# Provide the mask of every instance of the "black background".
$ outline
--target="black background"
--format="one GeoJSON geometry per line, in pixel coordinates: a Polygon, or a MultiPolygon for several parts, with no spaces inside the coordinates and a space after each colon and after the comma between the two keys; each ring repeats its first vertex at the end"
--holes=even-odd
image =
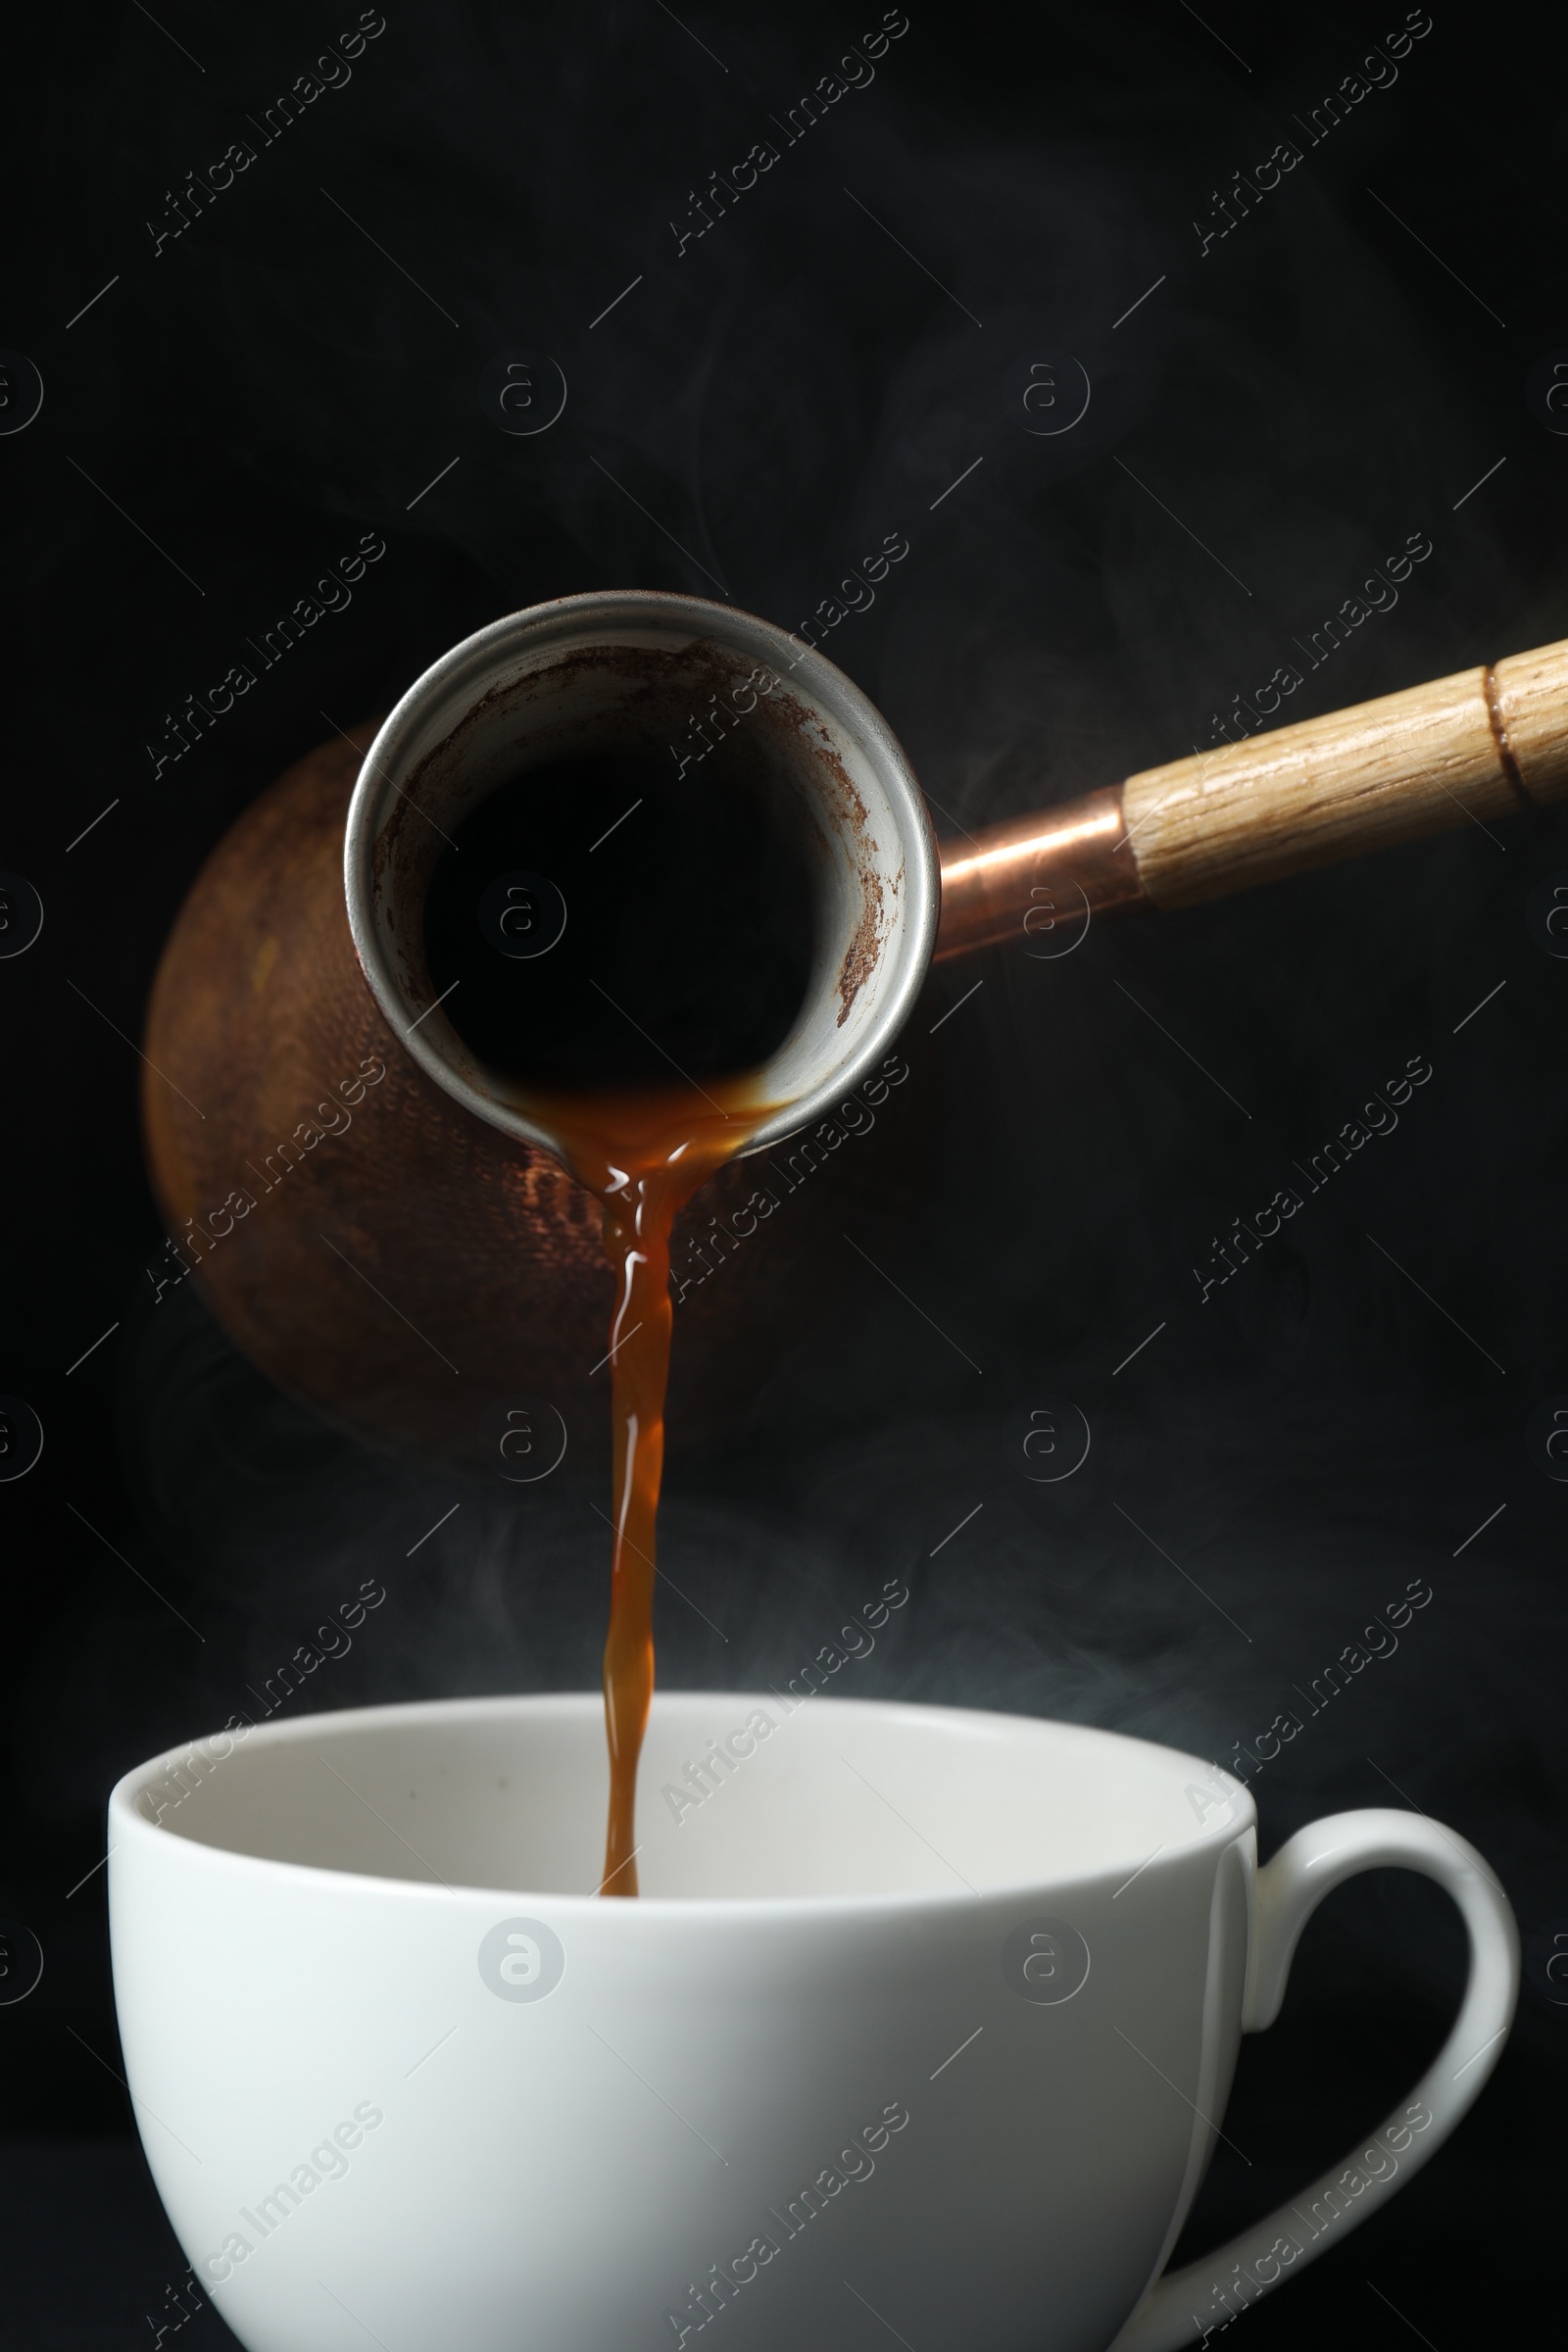
{"type": "MultiPolygon", "coordinates": [[[[1,448],[11,675],[2,864],[42,893],[44,933],[0,974],[7,1050],[2,1388],[43,1418],[39,1466],[4,1488],[8,1766],[0,1910],[42,1939],[43,1984],[1,2017],[7,2330],[33,2352],[146,2341],[183,2266],[136,2150],[114,2033],[100,1869],[104,1794],[139,1756],[221,1720],[368,1573],[390,1597],[308,1704],[596,1681],[606,1549],[585,1496],[562,1481],[523,1507],[329,1434],[240,1363],[187,1290],[152,1305],[159,1227],[139,1159],[135,1050],[159,947],[205,854],[271,776],[329,731],[381,710],[443,649],[502,612],[567,591],[632,584],[717,595],[793,626],[891,529],[910,557],[828,649],[888,712],[951,832],[1183,755],[1416,531],[1434,553],[1294,698],[1299,717],[1568,634],[1563,490],[1568,454],[1525,381],[1567,339],[1560,242],[1563,57],[1537,14],[1450,10],[1319,144],[1298,125],[1404,11],[922,8],[876,71],[681,257],[670,227],[880,12],[686,8],[399,7],[339,86],[269,147],[245,128],[356,15],[284,5],[245,22],[198,0],[39,12],[15,29],[3,190],[11,252],[0,340],[42,371],[43,411],[1,448]],[[371,528],[385,559],[188,757],[153,774],[166,720],[371,528]],[[508,438],[480,408],[486,364],[519,346],[557,359],[569,398],[550,432],[508,438]],[[1056,440],[1021,430],[1016,368],[1067,353],[1090,374],[1089,414],[1056,440]],[[1204,254],[1215,190],[1290,137],[1304,162],[1204,254]],[[167,195],[244,136],[252,168],[155,255],[167,195]]],[[[1567,1913],[1557,1572],[1568,1494],[1529,1453],[1530,1416],[1568,1384],[1561,1338],[1564,963],[1530,937],[1525,900],[1568,856],[1554,811],[1482,828],[1457,811],[1451,836],[1205,909],[1100,927],[1067,958],[1005,954],[938,975],[912,1027],[913,1080],[888,1113],[928,1138],[919,1210],[856,1235],[939,1331],[846,1249],[820,1266],[829,1326],[771,1366],[739,1433],[672,1432],[664,1564],[722,1633],[662,1599],[661,1670],[671,1685],[778,1680],[891,1573],[914,1592],[856,1689],[1082,1717],[1227,1757],[1417,1577],[1434,1592],[1399,1645],[1312,1720],[1257,1784],[1264,1851],[1318,1812],[1384,1802],[1426,1809],[1478,1842],[1513,1896],[1530,1956],[1516,2037],[1455,2142],[1379,2219],[1245,2320],[1256,2345],[1519,2339],[1536,2298],[1559,2196],[1565,2019],[1544,1968],[1567,1913]],[[1192,1268],[1413,1054],[1434,1072],[1401,1117],[1206,1305],[1192,1268]],[[1018,1436],[1030,1410],[1070,1396],[1093,1427],[1090,1461],[1062,1486],[1028,1485],[1018,1436]]],[[[1400,2098],[1446,2031],[1464,1964],[1454,1916],[1425,1883],[1383,1876],[1333,1896],[1305,1939],[1281,2024],[1246,2050],[1222,2147],[1186,2242],[1195,2251],[1303,2181],[1400,2098]]]]}

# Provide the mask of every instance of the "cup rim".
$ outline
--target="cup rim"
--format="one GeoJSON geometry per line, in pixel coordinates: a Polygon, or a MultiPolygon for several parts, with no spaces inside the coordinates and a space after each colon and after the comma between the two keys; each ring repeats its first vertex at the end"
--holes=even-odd
{"type": "Polygon", "coordinates": [[[905,860],[900,925],[905,940],[889,986],[852,1051],[829,1078],[777,1109],[754,1132],[741,1157],[770,1149],[830,1113],[891,1049],[910,1013],[930,967],[940,913],[940,858],[930,812],[904,749],[875,704],[842,669],[791,632],[741,608],[688,595],[638,589],[607,589],[547,600],[497,618],[449,649],[414,680],[382,722],[362,762],[349,807],[344,839],[344,897],[357,958],[376,1004],[402,1046],[440,1090],[481,1119],[521,1141],[558,1152],[557,1139],[518,1104],[489,1095],[436,1051],[429,1035],[405,1020],[406,1000],[371,908],[375,847],[397,769],[431,702],[469,679],[476,702],[499,659],[532,640],[542,646],[597,613],[607,624],[690,626],[798,680],[818,707],[860,740],[891,799],[899,805],[905,860]]]}
{"type": "MultiPolygon", "coordinates": [[[[164,1837],[191,1849],[191,1866],[259,1874],[263,1881],[343,1894],[348,1889],[427,1901],[531,1902],[579,1920],[594,1911],[612,1921],[702,1919],[710,1923],[847,1921],[898,1912],[945,1913],[1087,1890],[1126,1874],[1124,1857],[1087,1869],[1035,1874],[981,1887],[845,1894],[650,1896],[619,1902],[585,1893],[525,1886],[448,1886],[242,1852],[166,1829],[139,1813],[134,1799],[153,1782],[203,1743],[199,1739],[161,1752],[123,1774],[111,1790],[107,1812],[110,1885],[119,1877],[112,1856],[134,1841],[164,1837]]],[[[1228,1790],[1227,1819],[1199,1825],[1195,1835],[1152,1855],[1137,1875],[1159,1877],[1256,1829],[1256,1808],[1250,1790],[1214,1763],[1161,1742],[1067,1719],[881,1698],[823,1695],[827,1704],[848,1714],[902,1717],[944,1728],[963,1723],[1034,1732],[1041,1729],[1183,1764],[1228,1790]]],[[[349,1739],[354,1728],[455,1722],[489,1715],[602,1716],[603,1693],[597,1690],[495,1694],[330,1709],[250,1727],[243,1739],[276,1746],[320,1738],[349,1739]]],[[[766,1705],[765,1697],[745,1690],[656,1690],[653,1706],[681,1702],[766,1705]]],[[[220,1731],[203,1737],[208,1740],[235,1736],[220,1731]]]]}

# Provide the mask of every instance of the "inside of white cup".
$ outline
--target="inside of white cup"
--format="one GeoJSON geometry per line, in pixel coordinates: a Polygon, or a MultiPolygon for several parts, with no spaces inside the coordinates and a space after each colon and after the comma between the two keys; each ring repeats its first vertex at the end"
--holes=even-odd
{"type": "MultiPolygon", "coordinates": [[[[649,1899],[794,1899],[958,1892],[1119,1872],[1251,1821],[1250,1798],[1213,1767],[1145,1742],[1063,1723],[773,1692],[656,1695],[639,1778],[639,1878],[649,1899]]],[[[202,1773],[178,1804],[158,1806],[162,1781],[149,1778],[136,1809],[177,1836],[246,1854],[351,1874],[556,1895],[593,1895],[600,1871],[608,1786],[602,1703],[596,1693],[565,1697],[465,1701],[358,1711],[260,1729],[202,1773]]]]}

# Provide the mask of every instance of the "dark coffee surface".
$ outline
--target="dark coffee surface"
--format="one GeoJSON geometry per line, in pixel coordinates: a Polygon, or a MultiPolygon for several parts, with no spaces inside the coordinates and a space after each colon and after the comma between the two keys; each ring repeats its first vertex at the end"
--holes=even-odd
{"type": "Polygon", "coordinates": [[[425,913],[425,949],[436,996],[453,991],[446,1010],[465,1041],[496,1071],[537,1085],[612,1088],[667,1084],[677,1068],[696,1080],[729,1074],[761,1062],[785,1038],[805,995],[812,938],[811,892],[801,848],[756,794],[729,776],[696,770],[677,783],[671,764],[620,755],[585,756],[524,770],[500,786],[459,827],[433,873],[425,913]]]}

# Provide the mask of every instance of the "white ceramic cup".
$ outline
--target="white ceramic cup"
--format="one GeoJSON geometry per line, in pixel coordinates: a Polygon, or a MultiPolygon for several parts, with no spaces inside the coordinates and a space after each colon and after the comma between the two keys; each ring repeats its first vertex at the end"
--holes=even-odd
{"type": "Polygon", "coordinates": [[[1431,2155],[1474,2098],[1500,2053],[1516,2000],[1519,1946],[1509,1907],[1476,1851],[1421,1815],[1378,1809],[1319,1821],[1257,1869],[1251,1796],[1208,1763],[1131,1739],[1054,1722],[837,1698],[664,1692],[656,1697],[640,1780],[641,1900],[596,1897],[607,1778],[599,1695],[484,1699],[337,1713],[224,1733],[126,1775],[110,1800],[114,1977],[129,2084],[154,2179],[196,2274],[249,2352],[639,2351],[703,2344],[730,2352],[861,2352],[889,2329],[914,2349],[970,2343],[990,2352],[1158,2352],[1201,2335],[1341,2238],[1431,2155]],[[1272,2022],[1301,1926],[1324,1894],[1353,1873],[1387,1864],[1425,1872],[1454,1896],[1471,1937],[1470,1983],[1452,2034],[1408,2100],[1331,2173],[1202,2263],[1161,2276],[1215,2141],[1242,2033],[1272,2022]]]}

